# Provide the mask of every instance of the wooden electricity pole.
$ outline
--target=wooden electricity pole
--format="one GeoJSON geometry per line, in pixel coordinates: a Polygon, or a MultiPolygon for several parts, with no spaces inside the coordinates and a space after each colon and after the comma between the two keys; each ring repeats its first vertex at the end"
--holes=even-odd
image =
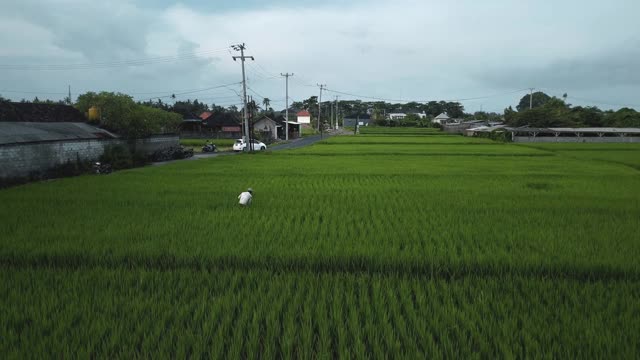
{"type": "Polygon", "coordinates": [[[244,139],[247,149],[249,146],[249,131],[248,116],[247,101],[246,88],[245,65],[245,60],[248,59],[255,60],[253,56],[245,56],[243,51],[247,48],[243,42],[242,44],[232,45],[233,49],[241,52],[241,56],[233,56],[233,60],[241,59],[242,71],[243,95],[243,102],[244,108],[243,115],[245,135],[244,139]]]}

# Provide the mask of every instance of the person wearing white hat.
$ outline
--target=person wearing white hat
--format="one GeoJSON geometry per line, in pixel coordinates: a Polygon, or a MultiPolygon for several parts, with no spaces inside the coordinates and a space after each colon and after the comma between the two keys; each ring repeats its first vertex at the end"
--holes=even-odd
{"type": "Polygon", "coordinates": [[[251,204],[252,200],[253,189],[252,188],[248,188],[246,192],[242,192],[238,197],[239,201],[239,205],[245,207],[243,206],[248,206],[251,204]]]}

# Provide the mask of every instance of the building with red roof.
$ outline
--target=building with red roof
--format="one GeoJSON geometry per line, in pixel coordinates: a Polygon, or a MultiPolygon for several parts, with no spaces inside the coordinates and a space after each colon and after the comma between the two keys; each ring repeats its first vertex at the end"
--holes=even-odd
{"type": "Polygon", "coordinates": [[[206,111],[208,112],[204,112],[199,115],[199,118],[203,120],[205,120],[211,116],[212,114],[213,113],[206,111]]]}
{"type": "Polygon", "coordinates": [[[297,113],[297,122],[304,125],[305,124],[310,124],[311,122],[311,114],[306,110],[302,110],[297,113]]]}

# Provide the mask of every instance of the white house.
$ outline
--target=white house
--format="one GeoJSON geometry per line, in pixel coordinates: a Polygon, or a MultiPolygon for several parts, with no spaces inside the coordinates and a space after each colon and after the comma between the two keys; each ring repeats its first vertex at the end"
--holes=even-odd
{"type": "Polygon", "coordinates": [[[387,115],[390,120],[401,120],[405,118],[406,116],[406,114],[404,113],[390,113],[387,115]]]}
{"type": "Polygon", "coordinates": [[[428,116],[427,115],[424,111],[420,113],[415,113],[420,119],[424,119],[428,116]]]}
{"type": "Polygon", "coordinates": [[[451,118],[446,114],[448,113],[444,112],[434,118],[432,122],[435,123],[442,124],[447,123],[451,118]]]}
{"type": "MultiPolygon", "coordinates": [[[[387,115],[389,120],[400,120],[404,119],[407,115],[406,113],[390,113],[387,115]]],[[[421,119],[422,119],[426,118],[427,114],[424,112],[420,113],[411,113],[416,115],[421,119]]]]}
{"type": "Polygon", "coordinates": [[[297,122],[304,125],[306,124],[310,124],[311,122],[311,115],[308,111],[304,110],[303,110],[297,113],[297,122]]]}

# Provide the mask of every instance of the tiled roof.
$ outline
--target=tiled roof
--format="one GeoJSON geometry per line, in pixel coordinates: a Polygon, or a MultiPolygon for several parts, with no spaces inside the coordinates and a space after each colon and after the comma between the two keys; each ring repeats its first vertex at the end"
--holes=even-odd
{"type": "Polygon", "coordinates": [[[204,112],[199,115],[199,117],[203,120],[205,120],[213,114],[210,112],[204,112]]]}
{"type": "Polygon", "coordinates": [[[36,142],[89,139],[114,138],[115,135],[107,131],[85,123],[69,122],[0,122],[0,144],[9,144],[31,142],[36,142]]]}

